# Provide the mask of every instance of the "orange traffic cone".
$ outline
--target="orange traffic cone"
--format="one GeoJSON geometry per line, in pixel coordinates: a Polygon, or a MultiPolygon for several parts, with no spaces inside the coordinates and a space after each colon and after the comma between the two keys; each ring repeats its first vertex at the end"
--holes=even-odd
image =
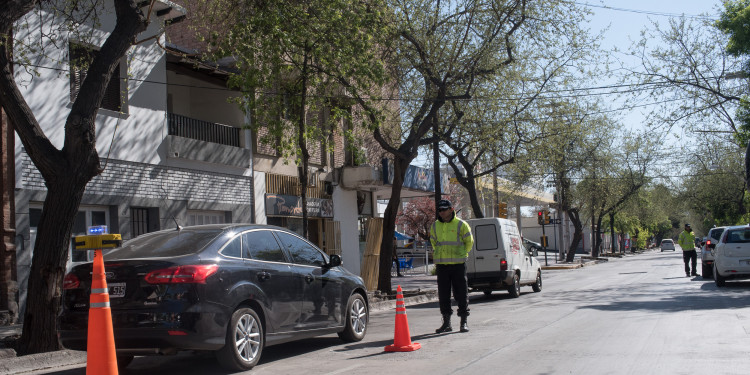
{"type": "Polygon", "coordinates": [[[394,344],[386,346],[384,350],[387,352],[405,352],[417,350],[421,348],[421,343],[412,343],[411,340],[402,290],[401,286],[398,284],[397,291],[396,314],[395,323],[394,344]]]}
{"type": "Polygon", "coordinates": [[[93,265],[88,326],[87,357],[87,363],[86,374],[91,375],[117,375],[118,373],[111,314],[109,297],[102,254],[102,250],[95,250],[95,255],[93,265]]]}

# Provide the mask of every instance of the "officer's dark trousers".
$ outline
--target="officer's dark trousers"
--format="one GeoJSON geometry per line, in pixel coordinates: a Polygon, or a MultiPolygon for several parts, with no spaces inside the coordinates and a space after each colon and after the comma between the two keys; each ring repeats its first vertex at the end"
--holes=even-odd
{"type": "Polygon", "coordinates": [[[464,263],[461,264],[450,264],[446,265],[440,264],[436,265],[437,280],[440,311],[442,315],[452,315],[451,300],[451,290],[453,291],[453,295],[458,305],[457,315],[463,317],[469,315],[468,300],[468,290],[466,272],[466,267],[464,263]]]}
{"type": "Polygon", "coordinates": [[[688,274],[690,273],[690,263],[692,266],[692,275],[697,273],[696,265],[697,267],[697,253],[694,249],[687,251],[683,251],[683,262],[684,260],[685,273],[688,274]]]}

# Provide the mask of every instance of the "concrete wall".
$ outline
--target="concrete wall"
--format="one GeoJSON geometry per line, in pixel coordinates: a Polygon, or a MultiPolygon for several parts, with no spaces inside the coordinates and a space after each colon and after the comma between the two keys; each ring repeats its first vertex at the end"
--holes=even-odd
{"type": "Polygon", "coordinates": [[[345,268],[358,275],[360,274],[361,261],[359,245],[357,199],[356,191],[346,190],[336,187],[333,194],[334,208],[334,215],[333,220],[340,222],[342,254],[342,258],[345,268]]]}

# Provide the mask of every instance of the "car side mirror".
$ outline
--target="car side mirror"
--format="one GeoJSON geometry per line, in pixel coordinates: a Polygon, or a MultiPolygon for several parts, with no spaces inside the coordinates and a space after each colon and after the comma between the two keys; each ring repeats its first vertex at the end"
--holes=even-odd
{"type": "Polygon", "coordinates": [[[538,256],[538,249],[534,247],[532,247],[530,253],[531,251],[531,255],[535,257],[538,256]]]}
{"type": "Polygon", "coordinates": [[[326,266],[329,268],[337,267],[342,265],[342,261],[340,256],[336,254],[334,254],[330,256],[330,258],[329,262],[326,266]]]}

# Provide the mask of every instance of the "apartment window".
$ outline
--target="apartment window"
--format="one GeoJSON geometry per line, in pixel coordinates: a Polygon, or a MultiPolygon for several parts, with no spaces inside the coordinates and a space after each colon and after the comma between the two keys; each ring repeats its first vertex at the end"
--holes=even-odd
{"type": "Polygon", "coordinates": [[[219,224],[226,223],[226,216],[225,212],[221,211],[211,211],[187,210],[188,222],[188,226],[196,225],[213,224],[219,224]]]}
{"type": "MultiPolygon", "coordinates": [[[[69,53],[70,59],[70,97],[71,101],[75,100],[83,82],[85,80],[88,69],[95,56],[98,54],[99,50],[92,47],[88,47],[81,44],[70,43],[70,49],[69,53]]],[[[120,64],[118,64],[111,77],[105,92],[100,108],[120,112],[122,111],[127,88],[122,83],[120,71],[120,64]]]]}
{"type": "Polygon", "coordinates": [[[149,226],[148,209],[146,208],[131,208],[131,223],[132,239],[142,234],[148,233],[149,226]]]}

